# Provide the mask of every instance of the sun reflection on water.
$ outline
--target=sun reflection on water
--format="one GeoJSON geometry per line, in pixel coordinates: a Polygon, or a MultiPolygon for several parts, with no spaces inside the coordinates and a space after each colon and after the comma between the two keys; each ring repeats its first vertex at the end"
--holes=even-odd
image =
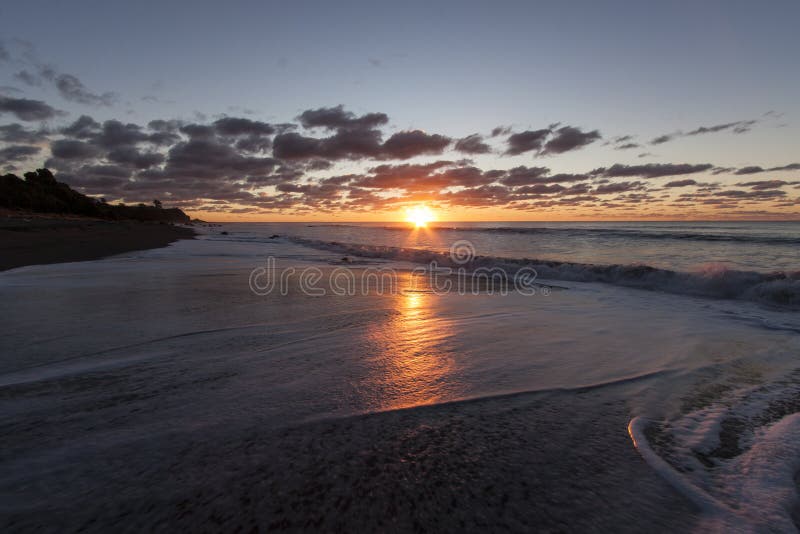
{"type": "Polygon", "coordinates": [[[373,384],[380,393],[380,398],[374,399],[381,409],[393,409],[434,403],[446,397],[451,398],[458,388],[457,381],[452,380],[454,365],[453,355],[448,349],[449,334],[446,321],[436,316],[434,307],[437,296],[430,293],[409,289],[408,280],[404,290],[388,298],[393,299],[393,312],[389,319],[371,325],[367,335],[375,349],[376,356],[373,362],[373,384]]]}

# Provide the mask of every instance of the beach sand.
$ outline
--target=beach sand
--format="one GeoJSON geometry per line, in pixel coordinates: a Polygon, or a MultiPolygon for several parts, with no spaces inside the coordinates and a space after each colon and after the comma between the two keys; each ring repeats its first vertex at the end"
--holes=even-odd
{"type": "Polygon", "coordinates": [[[193,238],[193,229],[163,224],[128,221],[112,221],[78,218],[8,215],[7,211],[0,219],[0,271],[22,266],[92,260],[127,252],[162,247],[181,239],[193,238]]]}
{"type": "MultiPolygon", "coordinates": [[[[618,387],[567,392],[520,394],[318,421],[296,425],[217,425],[190,432],[132,435],[111,432],[120,443],[113,445],[88,442],[83,447],[60,452],[59,467],[4,478],[0,491],[4,531],[146,530],[293,531],[475,532],[502,531],[664,532],[690,529],[696,517],[691,505],[678,495],[640,458],[625,431],[630,414],[618,387]]],[[[31,420],[4,429],[21,438],[23,434],[58,431],[59,421],[31,420]]],[[[106,402],[131,402],[109,393],[83,410],[103,410],[106,402]]],[[[66,396],[75,388],[98,388],[97,384],[63,383],[66,396]]],[[[43,393],[34,389],[24,394],[35,399],[43,393]]]]}

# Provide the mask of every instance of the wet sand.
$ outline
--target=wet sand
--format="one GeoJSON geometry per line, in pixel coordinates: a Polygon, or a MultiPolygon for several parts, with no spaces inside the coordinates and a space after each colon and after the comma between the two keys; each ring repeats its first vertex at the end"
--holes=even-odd
{"type": "Polygon", "coordinates": [[[28,265],[46,264],[92,260],[127,252],[163,247],[180,239],[191,239],[195,234],[192,229],[164,224],[127,221],[106,221],[93,219],[5,216],[0,218],[0,271],[28,265]]]}
{"type": "MultiPolygon", "coordinates": [[[[64,452],[58,467],[34,475],[4,473],[0,491],[4,531],[148,530],[289,531],[477,532],[494,531],[670,532],[690,530],[697,517],[692,507],[643,462],[625,433],[630,415],[618,386],[566,392],[519,394],[298,424],[206,427],[198,420],[196,431],[133,436],[118,433],[121,445],[86,446],[64,452]]],[[[47,421],[20,421],[4,430],[33,437],[47,421]]],[[[84,410],[100,409],[115,396],[109,392],[84,410]]],[[[18,388],[15,396],[41,398],[43,392],[18,388]]],[[[81,387],[97,388],[97,384],[64,383],[62,393],[81,387]]]]}

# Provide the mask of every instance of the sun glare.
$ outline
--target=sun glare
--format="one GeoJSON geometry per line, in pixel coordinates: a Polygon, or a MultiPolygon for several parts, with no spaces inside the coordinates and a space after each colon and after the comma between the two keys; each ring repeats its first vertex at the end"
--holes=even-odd
{"type": "Polygon", "coordinates": [[[418,228],[426,227],[428,223],[435,220],[433,213],[427,206],[418,206],[407,209],[407,221],[413,224],[418,228]]]}

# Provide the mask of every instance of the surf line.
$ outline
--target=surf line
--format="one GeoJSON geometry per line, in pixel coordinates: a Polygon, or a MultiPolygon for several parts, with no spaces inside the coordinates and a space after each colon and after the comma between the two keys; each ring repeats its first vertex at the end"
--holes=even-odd
{"type": "Polygon", "coordinates": [[[636,416],[630,421],[627,429],[634,446],[646,463],[677,491],[687,498],[700,509],[703,513],[729,521],[739,517],[734,510],[716,499],[700,488],[692,484],[654,451],[647,440],[644,433],[647,426],[651,421],[641,416],[636,416]]]}

